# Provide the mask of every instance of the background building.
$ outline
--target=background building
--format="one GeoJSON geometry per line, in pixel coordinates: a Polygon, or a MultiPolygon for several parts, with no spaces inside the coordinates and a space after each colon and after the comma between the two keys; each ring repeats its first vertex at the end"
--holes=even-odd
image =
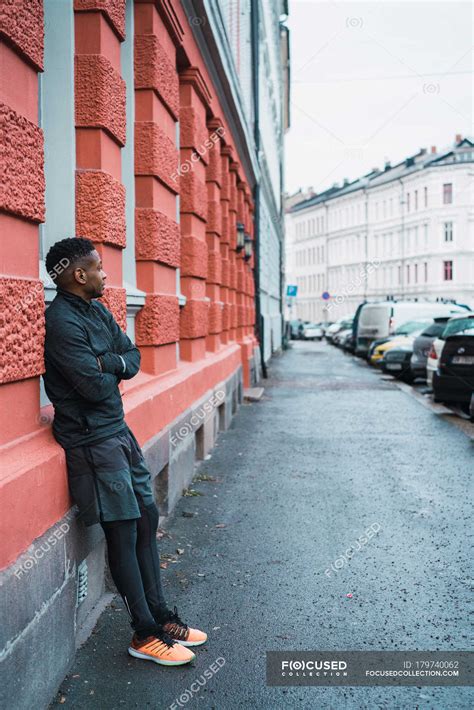
{"type": "Polygon", "coordinates": [[[17,709],[46,704],[71,663],[77,642],[101,608],[104,591],[104,541],[99,525],[87,530],[77,525],[68,492],[64,453],[51,434],[52,408],[42,390],[44,311],[56,293],[44,269],[44,257],[54,241],[75,234],[93,239],[108,275],[104,301],[142,351],[140,375],[121,384],[127,421],[137,436],[151,470],[161,515],[166,517],[193,476],[195,460],[203,458],[236,412],[244,387],[258,381],[261,362],[256,315],[262,308],[264,319],[262,342],[280,344],[281,184],[281,145],[288,109],[283,110],[288,69],[279,17],[286,12],[285,3],[145,0],[13,0],[0,6],[2,176],[0,185],[1,261],[1,364],[0,584],[3,592],[0,637],[3,706],[14,697],[17,709]],[[260,280],[263,289],[262,304],[254,297],[260,280]],[[31,648],[48,650],[32,654],[31,648]]]}
{"type": "Polygon", "coordinates": [[[451,299],[474,306],[474,216],[472,199],[474,147],[470,140],[457,136],[452,148],[438,152],[434,146],[429,152],[423,149],[393,167],[388,162],[382,170],[375,170],[352,182],[346,181],[340,186],[335,185],[326,191],[293,204],[287,212],[286,280],[298,285],[298,295],[293,306],[291,317],[317,321],[332,320],[351,314],[364,298],[382,299],[389,297],[402,298],[451,299]],[[324,290],[329,292],[330,300],[326,303],[321,296],[324,290]]]}

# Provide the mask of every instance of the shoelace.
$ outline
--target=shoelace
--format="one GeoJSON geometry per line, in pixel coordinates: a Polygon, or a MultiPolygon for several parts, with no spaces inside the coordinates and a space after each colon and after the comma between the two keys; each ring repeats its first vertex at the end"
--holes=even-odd
{"type": "Polygon", "coordinates": [[[156,625],[151,634],[155,638],[155,642],[151,642],[152,646],[150,646],[151,651],[159,647],[159,641],[170,647],[170,648],[176,644],[176,642],[164,629],[162,625],[156,625]]]}
{"type": "Polygon", "coordinates": [[[188,625],[180,619],[177,608],[178,607],[174,606],[173,612],[169,612],[167,619],[165,623],[169,626],[169,630],[173,633],[178,636],[182,639],[186,638],[188,627],[188,625]]]}

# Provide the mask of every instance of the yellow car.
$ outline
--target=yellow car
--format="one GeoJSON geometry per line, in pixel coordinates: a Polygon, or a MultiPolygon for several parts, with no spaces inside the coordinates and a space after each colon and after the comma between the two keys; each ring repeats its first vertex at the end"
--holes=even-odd
{"type": "Polygon", "coordinates": [[[382,360],[386,352],[391,349],[398,346],[408,343],[412,342],[413,338],[403,337],[396,337],[381,344],[375,347],[369,359],[370,365],[377,366],[381,365],[382,360]]]}

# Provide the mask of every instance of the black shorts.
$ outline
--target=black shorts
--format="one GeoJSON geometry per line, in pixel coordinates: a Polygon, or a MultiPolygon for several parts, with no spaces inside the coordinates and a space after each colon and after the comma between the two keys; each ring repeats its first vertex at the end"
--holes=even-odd
{"type": "Polygon", "coordinates": [[[154,502],[151,480],[151,474],[146,465],[140,446],[127,425],[124,431],[102,441],[88,445],[83,445],[65,450],[70,494],[80,510],[78,519],[88,526],[100,522],[141,518],[139,499],[146,506],[154,502]]]}

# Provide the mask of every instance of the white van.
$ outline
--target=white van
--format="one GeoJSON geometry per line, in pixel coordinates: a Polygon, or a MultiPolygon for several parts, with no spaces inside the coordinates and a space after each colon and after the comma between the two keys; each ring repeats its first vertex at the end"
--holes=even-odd
{"type": "Polygon", "coordinates": [[[359,316],[357,328],[356,355],[367,355],[371,343],[375,340],[386,338],[392,334],[397,327],[410,320],[428,317],[450,316],[459,313],[467,313],[466,309],[455,304],[431,302],[397,301],[383,301],[372,303],[368,303],[363,306],[359,316]]]}

